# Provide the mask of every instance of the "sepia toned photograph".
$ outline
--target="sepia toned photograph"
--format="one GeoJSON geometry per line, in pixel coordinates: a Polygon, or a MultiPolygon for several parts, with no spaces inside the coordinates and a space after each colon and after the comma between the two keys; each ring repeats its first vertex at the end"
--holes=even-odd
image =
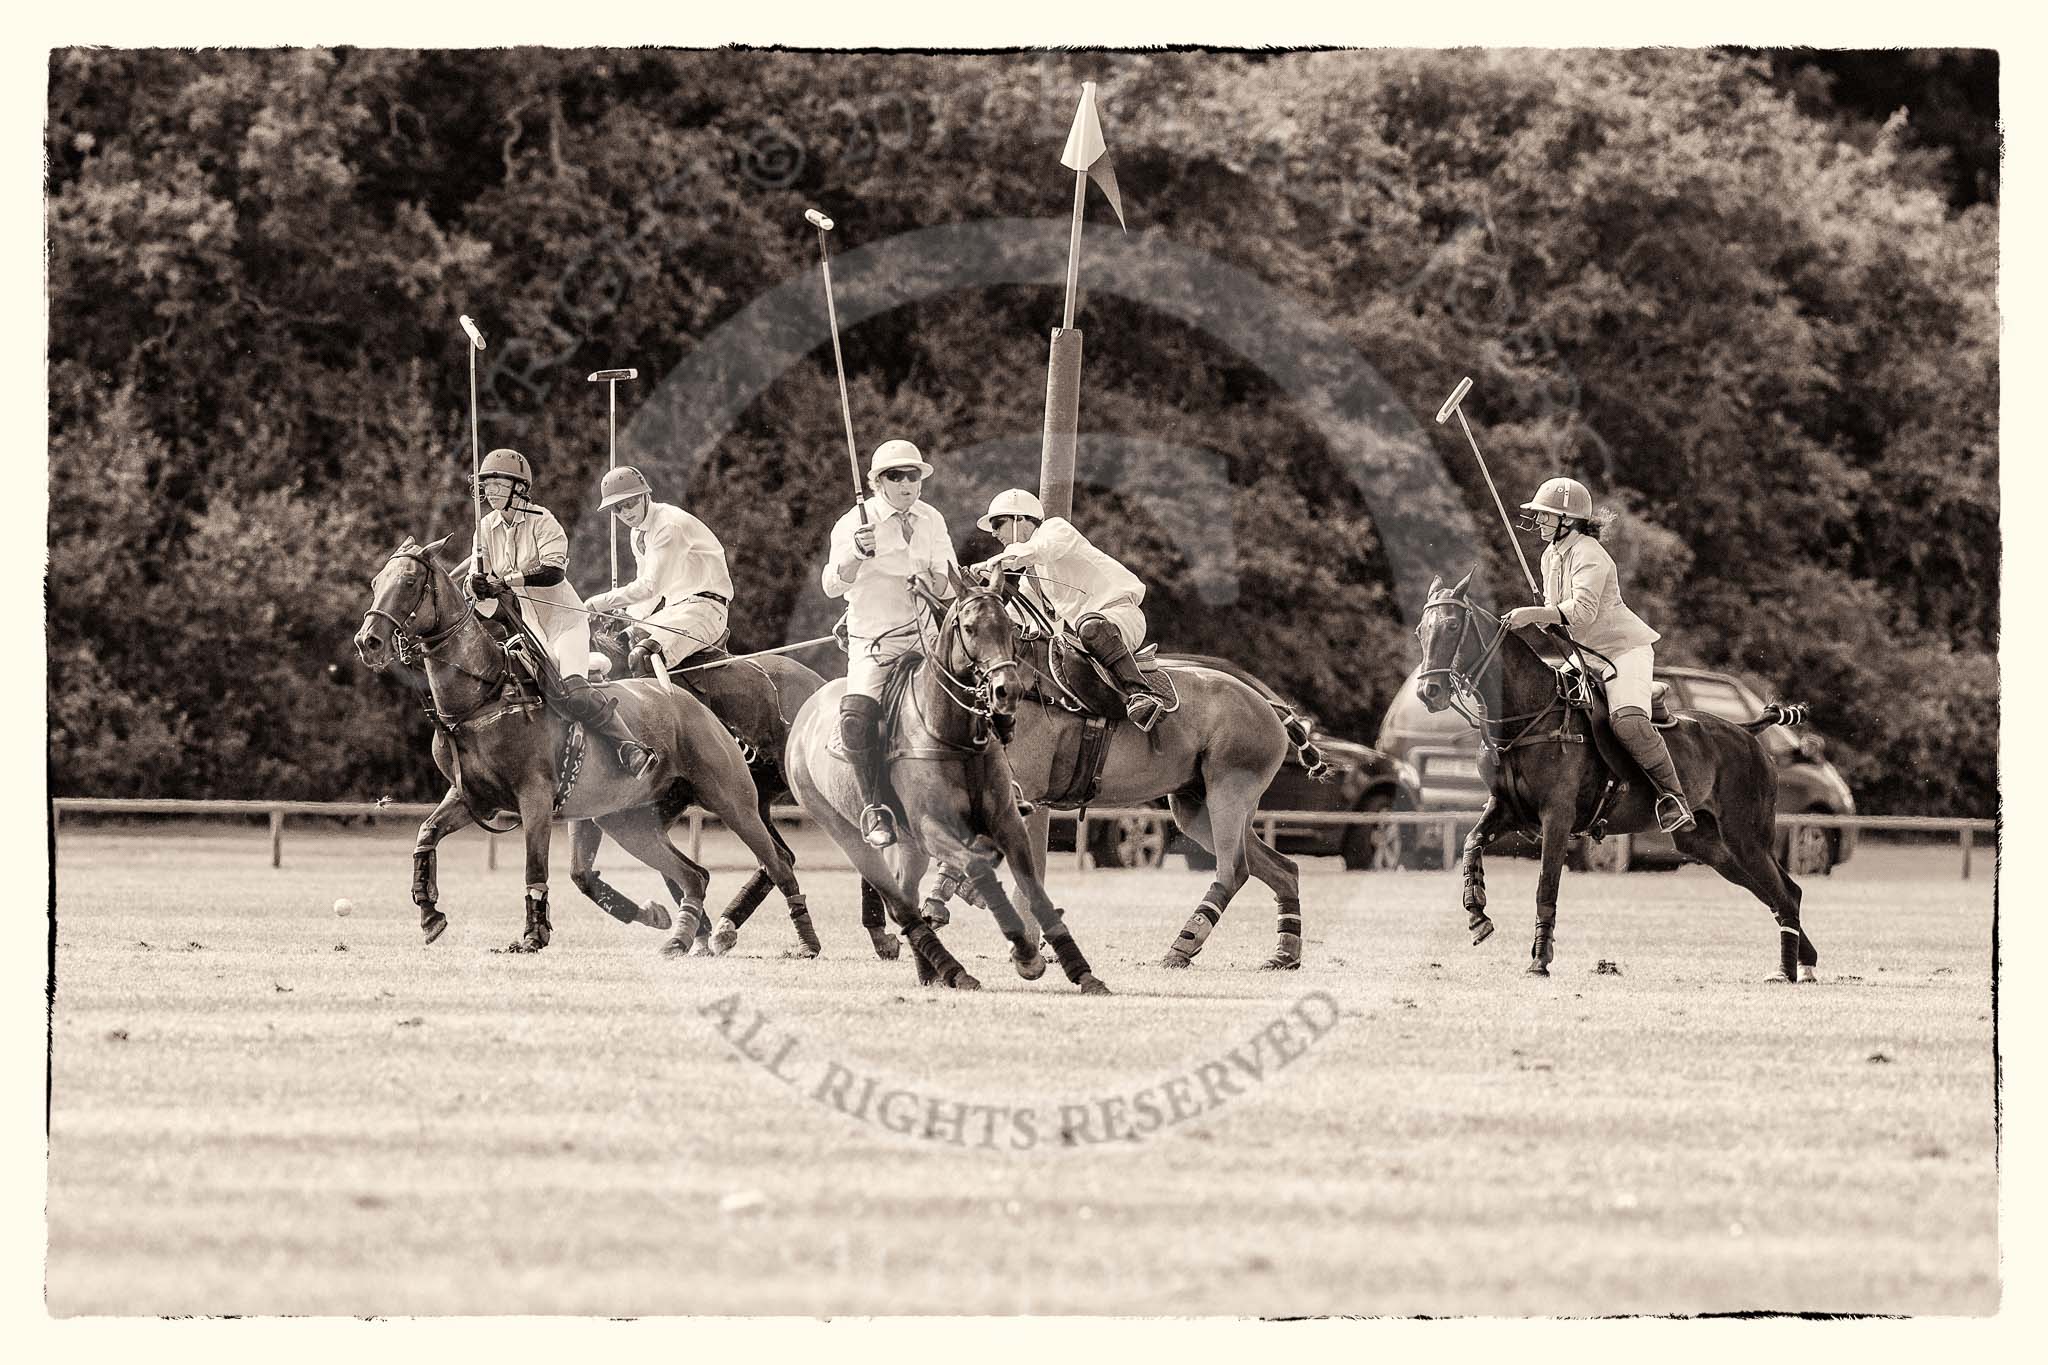
{"type": "Polygon", "coordinates": [[[2009,1305],[2001,1257],[2001,200],[2007,55],[1989,46],[1489,46],[1452,47],[49,46],[41,99],[48,497],[44,547],[49,985],[42,1309],[50,1317],[1993,1318],[2009,1305]]]}

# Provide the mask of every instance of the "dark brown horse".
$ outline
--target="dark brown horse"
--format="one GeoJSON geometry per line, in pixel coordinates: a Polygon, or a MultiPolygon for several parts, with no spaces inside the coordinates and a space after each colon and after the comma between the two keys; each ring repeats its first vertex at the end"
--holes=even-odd
{"type": "Polygon", "coordinates": [[[955,570],[950,603],[925,595],[935,628],[919,658],[901,664],[901,684],[885,692],[883,717],[887,778],[903,808],[897,843],[883,850],[869,846],[860,834],[858,816],[863,804],[853,771],[834,744],[844,681],[829,681],[805,703],[790,733],[784,768],[803,808],[833,836],[865,880],[879,889],[915,955],[920,982],[964,989],[979,988],[917,909],[920,881],[932,858],[961,869],[1011,945],[1013,966],[1027,981],[1043,974],[1042,936],[1072,982],[1087,994],[1107,994],[1033,870],[1029,836],[1014,802],[1012,774],[993,726],[1016,709],[1018,667],[1014,629],[999,594],[964,580],[955,570]],[[1007,858],[1026,902],[1021,915],[996,876],[996,867],[1007,858]]]}
{"type": "Polygon", "coordinates": [[[757,814],[757,795],[736,741],[702,703],[681,690],[665,690],[654,680],[609,685],[641,742],[656,751],[657,763],[645,778],[628,776],[604,743],[586,744],[580,770],[561,764],[570,727],[518,683],[502,648],[434,556],[443,542],[423,546],[407,538],[372,581],[372,603],[353,642],[363,663],[379,670],[391,664],[400,633],[414,637],[431,692],[436,724],[433,757],[452,785],[421,827],[414,853],[413,895],[428,944],[446,930],[446,917],[437,909],[436,846],[448,834],[500,812],[515,813],[526,834],[526,923],[514,951],[540,951],[551,939],[547,880],[551,819],[591,819],[680,891],[678,916],[664,954],[688,952],[702,913],[708,874],[670,843],[661,810],[698,800],[741,836],[795,908],[804,903],[794,872],[757,814]]]}
{"type": "MultiPolygon", "coordinates": [[[[1481,768],[1490,796],[1463,849],[1463,899],[1476,945],[1494,931],[1487,914],[1481,850],[1497,835],[1509,829],[1536,830],[1542,849],[1530,974],[1546,977],[1553,955],[1557,892],[1570,838],[1597,822],[1606,832],[1633,833],[1655,828],[1652,787],[1638,770],[1623,775],[1628,789],[1612,796],[1590,710],[1574,704],[1573,685],[1525,640],[1468,599],[1469,575],[1450,589],[1434,579],[1417,631],[1425,664],[1416,684],[1420,700],[1433,712],[1454,706],[1483,731],[1481,768]]],[[[1762,718],[1745,726],[1699,711],[1678,711],[1664,736],[1697,824],[1693,830],[1673,836],[1679,849],[1758,897],[1775,916],[1780,940],[1780,980],[1813,980],[1817,954],[1800,923],[1801,892],[1774,855],[1776,771],[1757,736],[1772,724],[1796,722],[1804,708],[1770,705],[1762,718]]]]}
{"type": "MultiPolygon", "coordinates": [[[[734,658],[716,649],[702,653],[670,675],[672,682],[695,694],[739,740],[758,794],[758,813],[771,838],[793,865],[794,855],[770,816],[772,803],[793,797],[781,767],[789,729],[804,702],[824,684],[824,678],[800,662],[783,655],[766,654],[734,658]]],[[[629,923],[646,914],[600,876],[595,863],[603,832],[594,822],[580,821],[571,826],[572,884],[613,917],[629,923]]],[[[774,887],[770,872],[763,866],[752,875],[722,912],[714,932],[702,924],[697,953],[725,952],[735,944],[740,930],[774,887]]],[[[900,939],[887,929],[882,898],[872,887],[862,883],[862,921],[878,956],[891,961],[900,955],[900,939]]],[[[601,625],[593,630],[594,653],[602,652],[615,677],[626,677],[628,651],[618,633],[601,625]]],[[[799,903],[790,907],[797,943],[788,956],[816,958],[821,948],[808,912],[799,903]]],[[[664,819],[672,822],[683,810],[663,808],[664,819]]]]}

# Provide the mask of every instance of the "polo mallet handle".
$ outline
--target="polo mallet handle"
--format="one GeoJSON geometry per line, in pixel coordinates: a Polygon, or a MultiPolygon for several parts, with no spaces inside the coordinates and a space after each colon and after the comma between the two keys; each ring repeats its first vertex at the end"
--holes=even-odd
{"type": "Polygon", "coordinates": [[[476,364],[476,353],[485,348],[485,340],[474,321],[467,315],[459,315],[459,324],[472,344],[468,348],[472,438],[473,564],[481,565],[481,522],[483,511],[480,484],[480,437],[476,364]]]}
{"type": "MultiPolygon", "coordinates": [[[[608,472],[616,467],[616,385],[619,380],[637,380],[637,367],[595,371],[587,377],[589,382],[607,382],[609,393],[609,435],[608,472]]],[[[617,519],[612,517],[609,528],[609,538],[611,589],[617,590],[619,577],[618,556],[617,519]]]]}
{"type": "Polygon", "coordinates": [[[1472,386],[1472,379],[1468,376],[1463,378],[1437,414],[1437,422],[1442,425],[1455,412],[1477,460],[1532,594],[1538,605],[1543,600],[1541,591],[1531,570],[1512,524],[1462,409],[1462,401],[1472,386]]]}
{"type": "Polygon", "coordinates": [[[854,502],[864,526],[868,521],[855,441],[850,415],[850,406],[840,341],[836,319],[836,308],[830,272],[827,236],[834,226],[833,221],[818,210],[808,209],[803,216],[818,230],[821,255],[821,264],[847,447],[854,502]]]}

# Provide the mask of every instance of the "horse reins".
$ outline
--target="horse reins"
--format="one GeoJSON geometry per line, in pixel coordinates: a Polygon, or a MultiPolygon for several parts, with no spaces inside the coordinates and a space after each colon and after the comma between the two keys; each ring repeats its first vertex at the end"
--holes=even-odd
{"type": "MultiPolygon", "coordinates": [[[[1008,657],[989,663],[972,661],[980,679],[971,681],[952,666],[950,656],[956,646],[959,629],[958,611],[974,596],[987,596],[1001,607],[1000,596],[984,588],[971,594],[943,616],[938,638],[926,657],[936,671],[941,689],[954,704],[974,718],[973,741],[964,747],[941,740],[918,704],[915,689],[910,689],[910,702],[920,726],[938,747],[931,749],[914,748],[893,750],[890,757],[935,758],[968,758],[984,751],[994,717],[993,680],[998,673],[1019,668],[1015,658],[1008,657]]],[[[913,589],[936,616],[942,611],[943,600],[918,585],[913,589]]]]}
{"type": "Polygon", "coordinates": [[[1473,726],[1481,731],[1484,747],[1500,753],[1526,742],[1566,740],[1562,721],[1569,721],[1570,711],[1561,677],[1551,701],[1537,711],[1494,718],[1489,716],[1477,684],[1494,664],[1510,632],[1504,621],[1472,603],[1444,594],[1425,604],[1423,616],[1436,609],[1460,610],[1460,632],[1448,666],[1420,671],[1417,681],[1441,676],[1451,690],[1451,705],[1473,726]],[[1467,673],[1458,667],[1476,616],[1483,616],[1497,628],[1467,673]],[[1565,709],[1558,732],[1531,739],[1532,730],[1561,705],[1565,709]],[[1503,742],[1498,736],[1510,724],[1528,722],[1514,737],[1503,742]]]}

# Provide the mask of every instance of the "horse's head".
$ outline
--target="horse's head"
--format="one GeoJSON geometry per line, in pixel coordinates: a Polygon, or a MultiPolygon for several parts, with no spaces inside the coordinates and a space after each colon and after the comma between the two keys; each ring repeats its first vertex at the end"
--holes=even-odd
{"type": "Polygon", "coordinates": [[[939,639],[941,665],[957,678],[972,678],[985,695],[990,713],[1006,717],[1014,714],[1020,690],[1016,630],[999,591],[967,577],[955,567],[949,570],[954,595],[944,612],[939,639]]]}
{"type": "Polygon", "coordinates": [[[394,638],[401,630],[429,641],[460,621],[459,596],[448,574],[432,557],[447,543],[448,536],[424,546],[408,537],[393,553],[371,582],[372,602],[354,639],[356,654],[365,665],[381,671],[390,665],[394,657],[394,638]]]}
{"type": "Polygon", "coordinates": [[[1471,573],[1452,587],[1445,587],[1440,577],[1433,578],[1416,632],[1422,650],[1422,669],[1416,681],[1416,693],[1429,712],[1441,712],[1459,695],[1473,692],[1475,680],[1472,675],[1485,648],[1477,624],[1478,618],[1493,619],[1468,600],[1471,573]]]}

